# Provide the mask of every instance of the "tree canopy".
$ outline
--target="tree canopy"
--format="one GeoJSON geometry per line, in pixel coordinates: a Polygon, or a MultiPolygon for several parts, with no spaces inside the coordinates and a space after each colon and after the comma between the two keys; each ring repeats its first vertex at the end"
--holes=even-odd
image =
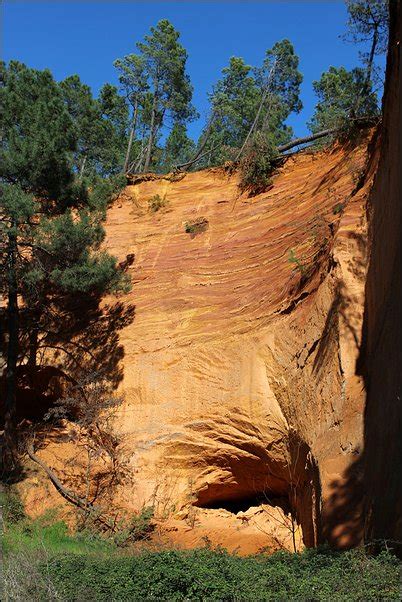
{"type": "MultiPolygon", "coordinates": [[[[0,246],[2,250],[0,267],[1,283],[0,293],[6,299],[5,324],[7,335],[7,356],[5,418],[5,450],[10,454],[15,448],[15,418],[17,406],[17,369],[20,362],[29,361],[32,369],[36,366],[39,336],[42,331],[46,339],[50,320],[50,311],[65,297],[72,294],[98,295],[106,291],[125,289],[129,283],[117,270],[116,259],[98,249],[105,235],[100,222],[102,213],[95,209],[90,194],[74,170],[79,153],[90,152],[96,162],[95,146],[90,149],[91,127],[88,119],[93,105],[88,89],[80,83],[78,78],[70,78],[66,86],[59,86],[48,70],[42,71],[31,69],[13,60],[9,65],[1,64],[2,85],[0,89],[2,137],[0,147],[0,246]],[[29,354],[21,344],[23,337],[23,326],[28,323],[30,343],[29,354]]],[[[6,464],[12,464],[10,457],[4,457],[6,464]]]]}
{"type": "Polygon", "coordinates": [[[356,67],[349,71],[342,67],[330,67],[328,71],[322,74],[320,80],[313,82],[313,87],[318,99],[314,115],[308,124],[312,132],[316,132],[322,129],[337,127],[344,131],[353,127],[354,120],[364,118],[371,118],[379,115],[379,106],[377,92],[379,80],[378,71],[375,66],[375,56],[385,52],[388,38],[388,2],[384,0],[346,0],[348,15],[347,31],[343,38],[356,44],[366,43],[368,50],[359,54],[363,66],[356,67]]]}
{"type": "Polygon", "coordinates": [[[210,96],[212,127],[206,127],[199,143],[205,138],[208,130],[208,141],[206,148],[211,150],[207,160],[214,165],[225,160],[238,158],[249,140],[258,132],[273,143],[278,144],[288,141],[292,135],[292,129],[286,125],[286,120],[292,112],[299,112],[302,106],[299,96],[302,76],[298,69],[299,60],[290,41],[286,39],[275,44],[272,48],[267,50],[261,67],[248,66],[241,57],[232,57],[228,66],[222,70],[223,77],[217,82],[210,96]]]}
{"type": "Polygon", "coordinates": [[[313,87],[318,99],[314,115],[308,124],[312,132],[317,132],[329,128],[343,128],[353,118],[377,116],[379,111],[377,97],[370,86],[369,93],[365,93],[361,98],[362,89],[365,79],[365,73],[364,69],[357,67],[349,71],[342,67],[330,67],[328,71],[322,74],[320,80],[313,82],[313,87]]]}
{"type": "Polygon", "coordinates": [[[131,54],[115,61],[115,66],[118,70],[120,83],[132,107],[132,123],[125,164],[126,169],[132,159],[133,140],[139,128],[142,139],[140,144],[133,144],[137,154],[134,163],[135,169],[144,171],[158,167],[157,161],[158,151],[156,144],[161,130],[167,123],[184,124],[195,118],[197,114],[191,102],[193,90],[186,68],[187,53],[179,41],[179,34],[168,20],[164,19],[151,28],[150,34],[145,36],[144,41],[137,43],[138,54],[131,54]]]}

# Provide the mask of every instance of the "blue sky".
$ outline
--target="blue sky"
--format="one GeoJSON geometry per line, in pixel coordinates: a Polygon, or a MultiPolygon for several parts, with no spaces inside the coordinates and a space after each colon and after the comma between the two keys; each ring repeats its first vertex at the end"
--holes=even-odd
{"type": "Polygon", "coordinates": [[[287,37],[291,40],[300,59],[300,69],[304,76],[301,95],[304,107],[301,113],[288,119],[298,136],[307,133],[306,122],[313,113],[315,101],[312,84],[330,65],[352,67],[358,64],[358,48],[338,38],[345,31],[347,15],[343,0],[289,1],[260,1],[254,2],[213,0],[170,2],[160,1],[60,0],[4,0],[2,4],[2,56],[4,60],[16,59],[38,69],[49,68],[58,80],[75,73],[97,93],[104,82],[118,83],[113,63],[115,59],[135,51],[135,42],[140,40],[159,19],[167,17],[181,33],[181,42],[189,54],[188,69],[194,88],[194,103],[201,116],[199,120],[189,126],[189,134],[196,138],[202,128],[208,108],[207,94],[231,56],[242,56],[248,64],[259,65],[262,61],[265,51],[277,41],[287,37]]]}

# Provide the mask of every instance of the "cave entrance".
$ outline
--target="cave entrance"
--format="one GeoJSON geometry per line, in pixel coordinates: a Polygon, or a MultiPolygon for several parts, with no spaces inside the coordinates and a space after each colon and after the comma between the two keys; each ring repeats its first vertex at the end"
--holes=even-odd
{"type": "Polygon", "coordinates": [[[225,510],[233,514],[237,514],[240,512],[245,512],[251,508],[258,507],[264,505],[280,507],[285,513],[290,513],[291,509],[290,501],[288,496],[284,494],[280,495],[281,496],[275,495],[269,496],[265,493],[259,493],[257,494],[236,498],[215,500],[208,503],[202,504],[195,502],[194,505],[200,507],[208,509],[220,509],[225,510]]]}
{"type": "Polygon", "coordinates": [[[251,508],[262,506],[278,507],[282,509],[283,513],[301,526],[304,544],[309,548],[322,542],[321,517],[321,486],[318,466],[309,446],[293,428],[287,435],[288,458],[281,462],[272,458],[268,454],[262,457],[256,453],[252,455],[219,458],[217,477],[199,488],[193,503],[196,507],[225,510],[234,514],[245,512],[251,508]]]}

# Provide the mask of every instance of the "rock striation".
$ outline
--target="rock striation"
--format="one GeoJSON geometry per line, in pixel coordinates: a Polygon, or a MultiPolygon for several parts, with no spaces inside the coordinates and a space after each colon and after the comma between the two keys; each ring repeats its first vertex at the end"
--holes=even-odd
{"type": "Polygon", "coordinates": [[[123,264],[128,257],[136,257],[128,269],[134,286],[124,302],[135,304],[135,321],[122,331],[124,377],[120,387],[126,399],[118,421],[118,429],[132,453],[131,463],[136,472],[134,497],[139,505],[158,493],[164,498],[169,497],[175,510],[190,506],[228,509],[235,501],[254,507],[264,499],[286,499],[301,523],[305,545],[313,545],[323,539],[326,526],[321,524],[322,507],[330,502],[334,486],[339,487],[343,471],[360,452],[363,431],[364,383],[357,370],[363,318],[367,235],[366,202],[374,171],[367,172],[370,136],[363,137],[356,146],[335,146],[332,150],[292,156],[278,172],[269,191],[253,197],[239,194],[236,176],[229,176],[224,170],[212,169],[173,178],[157,177],[129,185],[107,215],[107,247],[123,264]],[[150,209],[156,195],[164,201],[158,212],[150,209]],[[201,231],[190,232],[188,226],[198,221],[204,224],[201,231]]]}

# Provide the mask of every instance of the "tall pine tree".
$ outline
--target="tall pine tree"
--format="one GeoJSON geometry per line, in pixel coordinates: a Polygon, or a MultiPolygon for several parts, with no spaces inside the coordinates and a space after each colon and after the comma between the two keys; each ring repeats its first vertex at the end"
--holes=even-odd
{"type": "Polygon", "coordinates": [[[2,109],[0,123],[2,134],[0,146],[0,197],[1,295],[4,299],[5,349],[5,405],[4,410],[5,430],[3,452],[4,470],[12,470],[16,463],[17,432],[16,427],[18,377],[20,364],[29,361],[34,368],[36,364],[36,349],[42,313],[46,310],[49,297],[80,293],[91,295],[128,286],[117,270],[114,258],[98,250],[104,234],[98,215],[90,213],[90,196],[74,175],[73,166],[74,154],[78,152],[79,133],[60,89],[48,70],[42,71],[31,69],[13,60],[8,66],[1,64],[1,77],[0,98],[2,109]],[[22,323],[29,314],[33,317],[29,358],[21,352],[22,323]]]}
{"type": "Polygon", "coordinates": [[[299,112],[302,107],[299,97],[302,76],[298,70],[299,60],[290,41],[284,40],[275,44],[272,49],[267,50],[262,67],[254,68],[246,64],[242,58],[232,56],[229,66],[223,69],[223,78],[217,82],[210,97],[211,107],[209,122],[201,136],[199,146],[205,147],[204,157],[208,163],[218,164],[227,159],[238,160],[258,132],[260,141],[266,138],[270,145],[277,145],[289,140],[292,134],[291,128],[286,125],[286,120],[292,112],[299,112]]]}
{"type": "Polygon", "coordinates": [[[157,155],[161,155],[157,143],[163,128],[166,124],[186,123],[197,116],[195,110],[191,103],[193,89],[186,71],[187,53],[179,41],[180,34],[167,19],[162,19],[155,27],[151,27],[151,33],[145,37],[144,42],[137,43],[138,54],[132,54],[118,60],[114,63],[119,72],[120,82],[132,106],[132,123],[125,164],[125,170],[130,166],[131,152],[137,129],[142,132],[142,144],[135,146],[138,153],[137,158],[132,166],[136,170],[148,171],[149,169],[158,167],[157,155]]]}

